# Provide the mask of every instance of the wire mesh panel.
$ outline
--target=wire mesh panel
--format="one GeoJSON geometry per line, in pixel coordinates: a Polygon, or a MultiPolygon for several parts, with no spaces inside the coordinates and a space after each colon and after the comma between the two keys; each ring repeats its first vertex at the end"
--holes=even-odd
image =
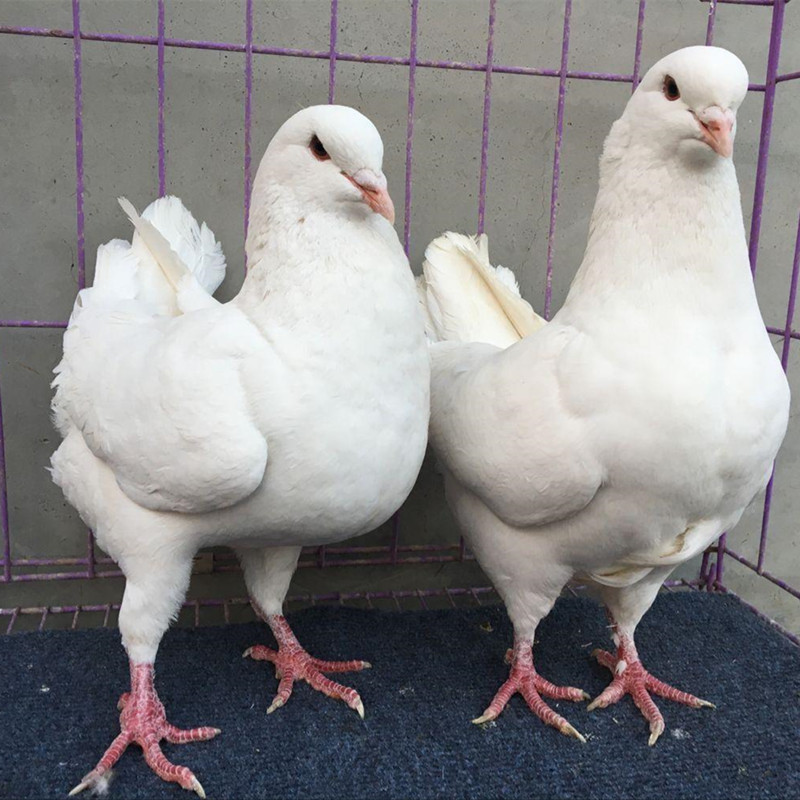
{"type": "MultiPolygon", "coordinates": [[[[488,189],[493,167],[492,137],[504,134],[504,120],[493,106],[497,80],[547,80],[555,97],[550,135],[552,146],[546,194],[546,239],[542,259],[544,316],[549,319],[553,311],[565,164],[565,135],[569,128],[568,95],[600,84],[637,86],[643,70],[643,52],[649,12],[647,0],[629,0],[624,9],[630,24],[629,72],[571,67],[584,59],[575,38],[575,13],[591,14],[578,0],[554,0],[546,5],[557,14],[561,37],[555,63],[537,64],[537,48],[529,48],[531,63],[508,63],[496,55],[503,32],[514,25],[513,12],[500,0],[482,2],[483,49],[479,61],[421,57],[427,6],[424,0],[410,0],[402,5],[407,48],[404,55],[348,51],[339,46],[348,13],[343,0],[330,0],[327,47],[315,49],[261,44],[256,34],[259,13],[268,14],[270,5],[244,0],[238,26],[244,34],[237,40],[206,40],[167,36],[167,0],[155,0],[155,30],[148,34],[85,29],[81,0],[71,0],[71,29],[0,24],[0,34],[31,39],[31,48],[44,39],[72,42],[72,98],[74,125],[75,276],[78,290],[86,285],[85,83],[84,43],[101,43],[109,47],[155,48],[156,105],[152,110],[156,131],[157,193],[161,196],[170,190],[170,151],[167,145],[170,116],[167,81],[171,57],[181,50],[235,55],[243,84],[241,168],[243,175],[242,209],[246,236],[252,174],[254,115],[254,68],[260,58],[276,58],[293,63],[326,63],[327,102],[335,102],[343,81],[343,65],[402,70],[407,88],[395,99],[405,107],[402,240],[409,254],[417,243],[414,227],[415,191],[423,177],[415,172],[415,146],[419,146],[424,74],[478,74],[483,80],[479,106],[472,111],[480,123],[473,218],[460,220],[460,229],[483,232],[493,221],[488,189]]],[[[696,31],[696,41],[712,44],[722,24],[745,25],[745,7],[766,23],[766,64],[763,82],[752,82],[749,89],[762,100],[759,130],[750,203],[745,196],[745,207],[750,211],[749,252],[754,277],[758,271],[774,120],[780,93],[800,86],[800,71],[780,74],[779,66],[789,0],[707,0],[702,4],[705,29],[696,31]]],[[[385,534],[354,543],[305,550],[300,567],[407,567],[407,586],[414,585],[415,567],[471,560],[462,540],[419,542],[415,537],[415,520],[409,510],[396,514],[385,534]]],[[[15,434],[4,420],[0,396],[0,527],[2,531],[2,581],[6,585],[69,579],[108,579],[122,575],[110,559],[95,551],[92,535],[87,531],[83,553],[55,556],[42,553],[15,555],[12,543],[24,539],[26,530],[11,526],[5,445],[15,434]]],[[[725,579],[725,566],[733,562],[793,599],[800,599],[800,589],[767,567],[771,511],[782,484],[780,471],[773,474],[762,500],[758,544],[750,557],[729,545],[726,536],[704,554],[697,577],[681,576],[676,584],[734,593],[725,579]]],[[[784,294],[785,316],[768,320],[768,331],[775,336],[785,371],[789,368],[793,342],[800,337],[793,324],[800,260],[800,224],[792,219],[793,259],[785,268],[790,277],[784,294]]],[[[22,616],[34,616],[43,628],[50,614],[71,614],[73,628],[82,612],[101,614],[106,625],[114,607],[110,604],[2,608],[9,632],[22,616]]],[[[310,600],[415,599],[424,604],[426,596],[477,598],[485,589],[464,589],[310,595],[310,600]]],[[[66,319],[0,318],[0,327],[35,337],[38,329],[64,329],[66,319]]],[[[231,555],[215,552],[204,556],[204,572],[226,573],[238,569],[231,555]]],[[[201,603],[226,609],[228,600],[205,600],[201,603]]],[[[603,13],[595,3],[591,13],[603,13]]],[[[16,346],[10,339],[3,348],[16,346]]]]}

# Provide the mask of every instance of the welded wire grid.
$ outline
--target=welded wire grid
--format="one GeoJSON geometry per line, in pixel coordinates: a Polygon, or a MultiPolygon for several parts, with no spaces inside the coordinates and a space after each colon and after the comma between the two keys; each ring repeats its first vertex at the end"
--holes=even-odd
{"type": "MultiPolygon", "coordinates": [[[[497,0],[488,0],[486,59],[478,63],[417,58],[419,0],[409,0],[410,45],[408,58],[338,51],[338,0],[331,0],[329,47],[323,51],[260,45],[253,41],[253,0],[245,0],[244,42],[204,41],[167,37],[165,30],[165,0],[157,0],[157,30],[154,36],[82,31],[80,0],[72,0],[72,30],[0,25],[0,34],[71,39],[73,44],[77,262],[78,288],[85,287],[85,242],[82,61],[81,42],[86,41],[149,45],[157,47],[157,150],[159,195],[167,193],[165,96],[166,48],[236,52],[244,54],[244,222],[246,236],[252,173],[251,128],[254,55],[328,60],[328,102],[335,102],[337,62],[355,62],[406,67],[408,74],[403,241],[408,253],[411,234],[413,152],[417,69],[481,72],[485,74],[477,219],[477,232],[484,232],[491,123],[492,76],[496,73],[558,79],[558,88],[547,245],[544,317],[551,317],[553,268],[567,87],[570,80],[628,83],[635,89],[640,78],[642,45],[647,0],[639,0],[632,72],[624,74],[569,69],[572,0],[564,1],[561,58],[557,68],[495,64],[494,41],[497,0]]],[[[713,43],[716,18],[722,5],[762,6],[772,15],[765,84],[751,83],[748,90],[764,94],[750,232],[749,251],[753,275],[757,269],[765,189],[776,94],[779,83],[800,79],[800,72],[778,73],[786,0],[698,0],[708,4],[705,44],[713,43]]],[[[4,444],[5,437],[0,396],[0,528],[3,542],[1,583],[121,576],[110,559],[95,554],[92,532],[87,533],[86,555],[72,558],[12,558],[4,444]]],[[[401,544],[399,513],[393,519],[391,539],[388,545],[323,547],[306,550],[299,566],[407,565],[461,561],[471,558],[462,540],[449,544],[401,544]]],[[[670,582],[668,588],[676,586],[735,594],[723,583],[725,561],[728,556],[799,600],[800,591],[765,569],[771,503],[775,485],[774,472],[765,494],[757,559],[755,563],[727,546],[725,535],[704,554],[698,578],[670,582]]],[[[410,601],[425,609],[432,597],[455,606],[458,602],[482,603],[480,597],[495,597],[489,587],[466,589],[439,589],[298,596],[288,600],[311,605],[317,602],[389,602],[398,608],[410,601]]],[[[76,628],[81,614],[98,616],[100,624],[107,625],[120,606],[101,605],[0,608],[0,615],[7,618],[6,632],[11,633],[20,617],[33,617],[42,631],[51,615],[70,615],[72,628],[76,628]]],[[[786,316],[783,326],[768,326],[768,332],[782,337],[781,363],[786,371],[792,340],[800,337],[792,327],[800,267],[800,222],[799,218],[786,316]]],[[[200,608],[221,610],[223,620],[228,622],[232,610],[247,603],[244,599],[220,600],[210,599],[187,602],[195,624],[200,624],[200,608]]],[[[0,328],[66,328],[66,320],[4,319],[0,328]]],[[[213,555],[213,572],[237,570],[231,557],[213,555]]],[[[754,612],[776,625],[755,607],[741,601],[754,612]]],[[[793,641],[800,645],[800,638],[783,631],[793,641]]]]}

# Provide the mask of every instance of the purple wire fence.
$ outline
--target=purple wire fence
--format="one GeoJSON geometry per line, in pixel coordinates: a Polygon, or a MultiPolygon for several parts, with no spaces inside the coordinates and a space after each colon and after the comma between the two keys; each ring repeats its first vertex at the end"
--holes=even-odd
{"type": "MultiPolygon", "coordinates": [[[[493,74],[507,74],[558,79],[546,262],[544,316],[549,319],[552,311],[553,272],[567,91],[571,80],[628,83],[634,90],[640,79],[643,34],[646,22],[647,0],[638,0],[635,44],[629,74],[569,69],[572,0],[564,0],[561,57],[557,68],[494,63],[494,49],[497,0],[487,0],[486,57],[484,62],[420,59],[417,54],[420,0],[409,0],[410,49],[407,58],[338,51],[339,0],[331,0],[329,47],[323,51],[259,45],[253,41],[253,0],[245,0],[244,42],[206,41],[167,37],[165,28],[166,0],[157,0],[157,29],[153,37],[82,30],[80,0],[72,0],[72,30],[0,24],[0,34],[73,40],[76,230],[78,288],[85,287],[84,153],[82,40],[157,47],[158,194],[167,191],[165,82],[167,50],[178,48],[243,53],[244,90],[244,233],[246,237],[252,166],[251,140],[253,57],[261,55],[328,60],[328,102],[335,101],[337,63],[352,62],[408,68],[403,240],[407,253],[411,242],[412,182],[417,70],[422,69],[484,72],[483,119],[478,190],[477,229],[481,233],[485,227],[493,74]]],[[[705,44],[713,44],[716,19],[722,6],[760,6],[771,18],[765,84],[751,83],[749,91],[764,93],[748,249],[754,276],[757,268],[777,85],[800,79],[800,71],[778,74],[787,0],[697,0],[708,4],[705,44]]],[[[0,531],[2,535],[2,584],[75,579],[97,579],[121,576],[111,559],[95,554],[92,532],[87,533],[86,556],[62,558],[12,558],[2,401],[0,394],[0,531]]],[[[462,540],[445,544],[402,544],[400,513],[392,521],[390,542],[384,545],[329,546],[307,550],[300,562],[301,567],[404,565],[456,562],[472,559],[462,540]]],[[[673,581],[666,585],[735,594],[723,581],[725,563],[728,557],[798,600],[800,590],[765,569],[771,504],[777,482],[774,472],[765,493],[758,551],[754,561],[728,547],[725,535],[703,555],[697,579],[673,581]]],[[[429,598],[444,598],[455,607],[457,597],[480,605],[482,596],[496,597],[489,587],[325,594],[289,598],[306,603],[362,601],[371,607],[374,601],[388,601],[400,609],[402,601],[413,601],[425,609],[429,598]]],[[[11,633],[21,616],[34,617],[40,631],[52,615],[71,615],[71,628],[77,628],[80,614],[96,614],[106,626],[119,605],[88,605],[0,608],[0,616],[9,619],[4,632],[11,633]]],[[[782,338],[781,364],[787,369],[791,343],[800,337],[793,324],[800,265],[800,221],[799,217],[785,321],[779,326],[767,326],[767,331],[782,338]]],[[[201,608],[216,608],[228,622],[232,608],[248,604],[246,598],[197,600],[187,602],[198,625],[201,608]]],[[[0,328],[66,328],[66,320],[0,319],[0,328]]],[[[209,571],[220,573],[239,570],[232,555],[213,553],[209,571]]],[[[742,601],[744,605],[780,629],[762,611],[742,601]]],[[[800,646],[799,637],[781,629],[787,637],[800,646]]]]}

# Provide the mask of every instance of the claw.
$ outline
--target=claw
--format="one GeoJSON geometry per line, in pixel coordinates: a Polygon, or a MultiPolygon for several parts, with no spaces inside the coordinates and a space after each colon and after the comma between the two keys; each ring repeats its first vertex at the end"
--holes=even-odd
{"type": "Polygon", "coordinates": [[[205,792],[201,784],[197,778],[193,776],[191,784],[191,789],[203,800],[205,800],[206,796],[205,792]]]}
{"type": "Polygon", "coordinates": [[[665,727],[663,724],[656,724],[651,730],[650,736],[648,742],[649,746],[653,747],[665,729],[665,727]]]}
{"type": "Polygon", "coordinates": [[[365,717],[365,712],[363,703],[359,697],[354,705],[350,707],[354,708],[363,721],[365,717]]]}
{"type": "Polygon", "coordinates": [[[581,742],[585,744],[586,740],[584,736],[577,731],[570,723],[567,722],[558,729],[563,733],[563,734],[577,739],[581,742]]]}
{"type": "Polygon", "coordinates": [[[284,705],[285,701],[280,697],[276,697],[268,708],[266,712],[267,714],[271,714],[276,710],[284,705]]]}
{"type": "Polygon", "coordinates": [[[242,658],[246,658],[250,656],[252,654],[254,647],[252,646],[243,651],[242,658]]]}
{"type": "Polygon", "coordinates": [[[490,713],[486,712],[479,717],[471,720],[472,724],[481,725],[494,720],[496,716],[490,713]]]}
{"type": "Polygon", "coordinates": [[[698,703],[699,707],[703,707],[707,708],[716,709],[717,707],[714,703],[700,699],[698,697],[698,703]]]}
{"type": "Polygon", "coordinates": [[[68,795],[69,797],[73,797],[91,786],[91,782],[83,780],[71,790],[68,795]]]}

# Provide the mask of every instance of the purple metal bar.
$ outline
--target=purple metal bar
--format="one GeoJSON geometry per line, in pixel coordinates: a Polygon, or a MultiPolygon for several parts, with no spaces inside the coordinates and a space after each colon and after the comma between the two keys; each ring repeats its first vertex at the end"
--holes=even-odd
{"type": "MultiPolygon", "coordinates": [[[[253,0],[246,0],[245,13],[245,63],[244,68],[245,90],[244,123],[244,237],[246,243],[249,221],[250,198],[251,188],[251,130],[252,108],[252,84],[253,76],[252,72],[253,42],[253,0]]],[[[247,268],[247,257],[245,252],[244,257],[245,269],[247,268]]]]}
{"type": "Polygon", "coordinates": [[[7,479],[5,453],[5,440],[2,404],[2,399],[0,395],[0,529],[2,533],[3,545],[3,582],[9,582],[11,578],[11,550],[7,487],[7,479]]]}
{"type": "MultiPolygon", "coordinates": [[[[789,0],[716,0],[720,4],[739,5],[762,6],[772,6],[777,4],[777,2],[789,2],[789,0]]],[[[704,2],[709,2],[709,0],[700,0],[704,2]]]]}
{"type": "MultiPolygon", "coordinates": [[[[76,195],[76,214],[78,277],[78,288],[82,290],[86,286],[85,263],[85,227],[84,204],[83,126],[82,117],[83,106],[82,99],[82,83],[80,13],[80,0],[73,0],[72,5],[73,29],[74,116],[75,120],[76,195]]],[[[94,545],[91,531],[87,531],[87,552],[90,562],[87,577],[94,577],[94,566],[93,561],[94,545]]]]}
{"type": "Polygon", "coordinates": [[[708,46],[713,44],[714,29],[716,18],[716,13],[718,0],[709,0],[709,4],[707,26],[705,44],[708,46]]]}
{"type": "Polygon", "coordinates": [[[390,548],[390,552],[391,564],[396,565],[402,561],[399,557],[400,519],[400,509],[392,516],[392,532],[390,548]]]}
{"type": "Polygon", "coordinates": [[[94,537],[92,531],[88,529],[87,534],[87,578],[95,578],[97,573],[96,572],[95,547],[94,537]]]}
{"type": "MultiPolygon", "coordinates": [[[[749,254],[752,272],[754,276],[756,271],[766,179],[775,96],[776,80],[779,59],[785,3],[780,0],[773,7],[764,101],[763,106],[759,148],[750,233],[749,254]]],[[[723,585],[724,559],[727,549],[727,536],[725,532],[719,539],[713,585],[718,587],[723,585]]],[[[762,522],[762,539],[766,540],[766,531],[762,522]]],[[[765,513],[768,522],[768,507],[765,503],[765,513]]]]}
{"type": "Polygon", "coordinates": [[[546,285],[545,294],[544,317],[549,320],[551,311],[554,246],[560,174],[560,164],[564,117],[567,71],[569,53],[570,21],[572,5],[572,0],[565,0],[562,46],[557,111],[551,192],[550,213],[546,267],[546,285]]]}
{"type": "Polygon", "coordinates": [[[159,196],[164,196],[166,192],[165,130],[164,108],[165,94],[165,0],[158,0],[158,18],[157,71],[158,93],[158,162],[159,196]]]}
{"type": "MultiPolygon", "coordinates": [[[[234,52],[245,52],[245,44],[240,43],[194,40],[165,37],[164,43],[165,47],[234,52]]],[[[80,31],[80,39],[88,41],[99,41],[126,44],[158,45],[158,37],[80,31]]],[[[253,45],[253,54],[330,60],[330,50],[320,51],[253,45]]],[[[336,61],[403,66],[410,66],[410,58],[336,52],[336,61]]],[[[0,34],[57,38],[73,38],[72,32],[56,29],[0,25],[0,34]]],[[[487,67],[486,63],[465,62],[446,60],[417,59],[416,66],[425,68],[485,72],[487,67]]],[[[631,74],[576,70],[567,72],[568,79],[630,83],[634,79],[631,74]]],[[[561,78],[561,70],[544,68],[492,64],[492,72],[497,73],[561,78]]],[[[764,91],[764,85],[752,84],[750,88],[757,91],[764,91]]]]}
{"type": "Polygon", "coordinates": [[[786,320],[783,332],[783,342],[781,362],[785,372],[787,370],[791,338],[793,334],[792,328],[794,316],[800,269],[800,215],[798,218],[798,227],[796,236],[792,270],[786,320]]]}
{"type": "Polygon", "coordinates": [[[727,531],[720,536],[717,545],[717,551],[716,562],[714,568],[714,577],[710,587],[712,588],[723,585],[724,563],[724,556],[727,551],[726,543],[727,541],[727,531]]]}
{"type": "Polygon", "coordinates": [[[711,583],[709,564],[711,548],[707,548],[703,553],[699,573],[699,580],[702,586],[706,589],[710,589],[711,583]]]}
{"type": "Polygon", "coordinates": [[[68,322],[56,321],[24,320],[0,320],[0,327],[19,328],[66,328],[68,322]]]}
{"type": "MultiPolygon", "coordinates": [[[[798,274],[800,270],[800,219],[799,217],[794,253],[786,321],[784,330],[781,362],[784,372],[788,372],[788,362],[791,340],[791,332],[795,309],[798,284],[798,274]]],[[[775,464],[766,489],[758,555],[757,570],[759,574],[763,574],[763,569],[766,553],[768,530],[775,477],[775,464]]]]}
{"type": "MultiPolygon", "coordinates": [[[[328,103],[330,104],[334,103],[335,91],[336,55],[336,41],[338,30],[338,0],[331,0],[329,60],[329,80],[328,103]]],[[[317,555],[317,566],[323,569],[326,565],[326,546],[323,545],[318,548],[317,555]]]]}
{"type": "Polygon", "coordinates": [[[330,30],[329,61],[329,80],[328,103],[333,105],[335,94],[335,78],[337,54],[336,50],[336,46],[338,31],[338,0],[331,0],[330,30]]]}
{"type": "Polygon", "coordinates": [[[643,40],[643,34],[646,6],[646,0],[639,0],[639,5],[637,21],[637,26],[635,50],[634,61],[634,68],[632,78],[632,88],[635,92],[640,80],[641,57],[643,40]]]}
{"type": "MultiPolygon", "coordinates": [[[[6,630],[7,635],[11,633],[18,617],[20,612],[20,608],[18,607],[11,610],[9,623],[6,630]]],[[[4,610],[0,609],[1,614],[4,610]]]]}
{"type": "MultiPolygon", "coordinates": [[[[412,544],[396,548],[392,545],[352,546],[328,546],[326,550],[330,555],[375,554],[384,554],[398,552],[445,552],[459,549],[459,545],[455,543],[449,544],[412,544]]],[[[22,558],[13,560],[13,566],[55,566],[88,565],[88,558],[74,557],[63,557],[59,558],[22,558]]],[[[231,554],[223,552],[214,554],[214,560],[217,564],[226,562],[237,563],[236,558],[231,554]]],[[[108,565],[117,563],[108,557],[101,557],[96,560],[97,565],[108,565]]],[[[303,550],[304,554],[311,555],[316,552],[316,548],[310,547],[303,550]]]]}
{"type": "MultiPolygon", "coordinates": [[[[0,328],[66,328],[68,322],[64,321],[19,320],[0,320],[0,328]]],[[[766,326],[767,331],[772,334],[780,335],[782,338],[785,334],[784,327],[770,326],[766,326]]],[[[800,339],[800,331],[792,329],[789,335],[793,339],[800,339]]],[[[249,195],[247,203],[249,207],[249,195]]]]}
{"type": "Polygon", "coordinates": [[[82,102],[81,36],[80,25],[80,0],[72,0],[73,32],[73,56],[74,90],[75,140],[76,164],[76,217],[77,239],[78,277],[78,288],[82,290],[85,286],[85,239],[84,194],[83,141],[82,102]]]}
{"type": "Polygon", "coordinates": [[[768,571],[764,570],[759,571],[758,566],[740,554],[730,549],[726,549],[726,553],[732,558],[796,598],[800,600],[800,590],[794,588],[787,582],[779,578],[768,571]]]}
{"type": "Polygon", "coordinates": [[[485,76],[483,117],[479,193],[478,226],[476,231],[481,235],[484,231],[487,178],[490,116],[494,41],[494,30],[496,14],[496,0],[490,0],[487,39],[487,50],[485,76]]]}
{"type": "MultiPolygon", "coordinates": [[[[459,545],[455,545],[459,552],[454,555],[441,555],[394,557],[390,555],[383,558],[344,558],[333,560],[326,557],[324,561],[320,560],[319,547],[313,559],[300,560],[297,568],[321,568],[364,566],[390,566],[422,564],[439,564],[474,560],[474,556],[459,545]]],[[[91,578],[108,578],[125,577],[120,570],[110,569],[98,571],[93,575],[87,571],[79,572],[30,572],[11,574],[10,582],[15,583],[38,582],[56,580],[75,580],[91,578]]],[[[235,564],[221,564],[215,566],[213,573],[223,573],[240,572],[240,567],[235,564]]],[[[18,567],[17,563],[12,561],[12,567],[18,567]]],[[[85,558],[81,563],[88,563],[85,558]]]]}
{"type": "Polygon", "coordinates": [[[776,81],[780,53],[785,5],[783,0],[779,0],[773,6],[764,100],[763,106],[760,137],[749,244],[749,254],[753,276],[756,272],[766,180],[775,99],[776,81]]]}
{"type": "Polygon", "coordinates": [[[412,0],[411,7],[408,96],[407,107],[406,148],[404,215],[404,248],[407,256],[409,252],[412,200],[413,137],[414,133],[414,118],[417,56],[418,24],[418,12],[419,0],[412,0]]]}
{"type": "MultiPolygon", "coordinates": [[[[11,583],[20,583],[39,582],[55,580],[91,579],[94,577],[87,571],[83,572],[65,572],[13,574],[10,580],[11,583]]],[[[94,578],[124,577],[123,573],[118,570],[99,572],[94,578]]]]}

